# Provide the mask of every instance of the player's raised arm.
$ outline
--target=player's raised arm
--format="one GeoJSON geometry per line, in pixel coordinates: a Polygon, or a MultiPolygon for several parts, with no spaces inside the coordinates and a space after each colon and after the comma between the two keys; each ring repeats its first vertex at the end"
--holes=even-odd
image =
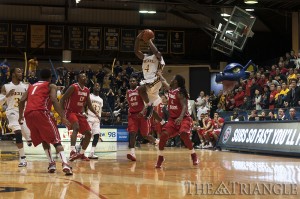
{"type": "Polygon", "coordinates": [[[51,84],[49,85],[50,91],[50,98],[52,102],[54,108],[57,113],[58,113],[61,118],[62,123],[66,125],[66,126],[70,126],[70,124],[68,120],[66,119],[63,109],[60,105],[57,98],[57,86],[53,84],[51,84]]]}
{"type": "Polygon", "coordinates": [[[142,60],[144,59],[144,55],[140,49],[140,40],[142,40],[142,37],[144,33],[144,31],[143,31],[136,37],[135,42],[134,51],[136,56],[140,59],[142,60]]]}
{"type": "Polygon", "coordinates": [[[60,105],[63,110],[64,110],[64,104],[66,99],[67,99],[71,96],[75,89],[73,85],[71,85],[63,95],[61,99],[60,100],[60,105]]]}
{"type": "Polygon", "coordinates": [[[162,83],[162,84],[166,90],[170,90],[170,86],[166,80],[162,75],[162,72],[160,71],[158,71],[157,74],[160,79],[162,83]]]}
{"type": "Polygon", "coordinates": [[[161,60],[162,55],[161,54],[158,50],[154,43],[153,43],[152,39],[149,39],[148,43],[150,48],[152,52],[157,58],[159,60],[161,60]]]}

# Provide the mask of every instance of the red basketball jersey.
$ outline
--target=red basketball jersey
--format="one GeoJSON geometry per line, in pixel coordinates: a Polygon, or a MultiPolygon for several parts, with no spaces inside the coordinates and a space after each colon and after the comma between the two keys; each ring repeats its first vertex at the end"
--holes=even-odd
{"type": "Polygon", "coordinates": [[[129,107],[128,112],[134,114],[142,111],[144,107],[144,103],[141,97],[138,92],[138,87],[135,87],[137,88],[133,90],[129,89],[127,91],[127,99],[129,107]]]}
{"type": "Polygon", "coordinates": [[[84,86],[84,88],[81,88],[79,84],[77,83],[70,85],[74,87],[74,90],[70,97],[66,100],[64,105],[65,107],[65,111],[68,113],[72,112],[73,113],[82,113],[84,108],[84,106],[87,100],[87,96],[88,96],[90,92],[88,88],[84,86]]]}
{"type": "MultiPolygon", "coordinates": [[[[173,90],[169,90],[168,97],[169,95],[168,108],[169,114],[171,119],[177,119],[180,115],[182,111],[182,106],[180,100],[178,96],[180,89],[181,88],[177,88],[173,90]]],[[[183,116],[190,116],[187,109],[185,115],[183,116]]],[[[186,101],[186,106],[188,107],[187,101],[186,101]]]]}
{"type": "Polygon", "coordinates": [[[159,104],[159,105],[155,107],[155,110],[162,119],[164,116],[163,107],[166,106],[162,103],[159,104]]]}
{"type": "Polygon", "coordinates": [[[50,92],[49,85],[50,83],[46,81],[40,81],[32,85],[29,85],[28,90],[28,96],[27,103],[25,111],[25,115],[26,114],[32,111],[41,111],[45,110],[49,111],[51,110],[52,102],[50,99],[50,92]]]}

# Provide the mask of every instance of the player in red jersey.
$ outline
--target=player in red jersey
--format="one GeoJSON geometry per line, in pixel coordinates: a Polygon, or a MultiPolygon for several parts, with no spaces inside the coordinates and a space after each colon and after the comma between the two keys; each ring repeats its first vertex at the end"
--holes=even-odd
{"type": "Polygon", "coordinates": [[[50,114],[52,103],[54,108],[62,119],[62,123],[66,125],[70,125],[69,121],[65,117],[63,111],[59,105],[57,98],[57,89],[56,85],[50,83],[52,75],[50,69],[44,69],[40,71],[41,81],[29,86],[28,90],[24,93],[20,101],[19,108],[19,123],[22,124],[23,118],[23,114],[26,101],[27,103],[24,116],[26,120],[27,125],[31,132],[31,136],[34,146],[38,146],[41,142],[49,161],[48,173],[54,173],[56,170],[56,166],[55,162],[52,157],[51,152],[50,143],[56,148],[57,155],[58,154],[62,161],[63,172],[67,175],[72,175],[72,168],[68,165],[63,146],[62,147],[61,142],[60,135],[53,117],[50,114]]]}
{"type": "Polygon", "coordinates": [[[83,115],[85,104],[88,108],[100,121],[100,117],[94,109],[91,102],[90,97],[90,93],[89,89],[85,85],[87,80],[85,72],[78,75],[78,83],[73,84],[68,88],[66,92],[63,96],[60,101],[61,108],[64,108],[66,116],[66,118],[70,121],[71,125],[69,130],[73,130],[71,137],[71,149],[69,161],[73,161],[76,159],[81,159],[85,161],[89,161],[89,158],[84,155],[85,151],[89,144],[91,137],[91,129],[84,114],[83,115]],[[75,148],[77,136],[78,132],[84,136],[82,140],[82,149],[78,154],[75,148]]]}
{"type": "Polygon", "coordinates": [[[210,134],[210,135],[213,140],[213,144],[215,147],[216,149],[216,146],[215,146],[217,142],[222,128],[224,124],[224,119],[221,117],[220,117],[218,112],[215,112],[214,114],[214,118],[212,122],[213,126],[213,130],[210,134]]]}
{"type": "Polygon", "coordinates": [[[131,77],[129,83],[130,87],[131,88],[127,90],[126,96],[128,103],[129,107],[128,114],[128,129],[127,129],[129,133],[129,143],[130,153],[126,155],[129,160],[136,161],[135,151],[135,147],[136,135],[139,129],[141,134],[141,135],[152,143],[158,143],[158,140],[157,140],[149,134],[150,128],[150,120],[148,120],[143,116],[144,108],[144,104],[143,100],[140,95],[138,90],[137,81],[135,77],[131,77]]]}
{"type": "Polygon", "coordinates": [[[192,160],[194,165],[198,165],[199,161],[194,149],[193,148],[193,144],[190,139],[190,132],[192,125],[192,119],[189,114],[188,109],[188,95],[187,91],[185,87],[185,79],[180,75],[176,75],[171,81],[170,86],[162,75],[160,71],[156,74],[161,78],[162,83],[167,90],[169,90],[168,96],[169,100],[168,103],[169,117],[168,121],[164,127],[163,126],[163,131],[160,137],[159,148],[159,154],[158,159],[156,164],[156,168],[161,168],[162,164],[164,160],[163,151],[166,143],[168,139],[176,136],[180,134],[180,137],[183,141],[185,145],[190,151],[192,160]]]}

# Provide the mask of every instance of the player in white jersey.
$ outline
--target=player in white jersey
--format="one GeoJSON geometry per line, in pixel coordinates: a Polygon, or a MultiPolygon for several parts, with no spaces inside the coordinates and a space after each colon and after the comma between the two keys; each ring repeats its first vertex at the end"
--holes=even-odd
{"type": "Polygon", "coordinates": [[[8,127],[15,133],[16,143],[17,146],[19,151],[20,159],[19,167],[26,167],[27,165],[26,158],[23,146],[22,135],[22,133],[24,137],[27,141],[29,146],[31,146],[30,130],[28,128],[25,122],[25,120],[21,126],[18,121],[19,117],[19,103],[22,96],[26,91],[28,88],[28,84],[23,83],[22,80],[22,72],[20,68],[14,68],[9,72],[11,73],[12,81],[4,85],[1,89],[1,91],[0,100],[1,104],[7,103],[6,115],[8,119],[9,123],[8,127]]]}
{"type": "MultiPolygon", "coordinates": [[[[99,140],[100,134],[100,122],[99,118],[95,116],[95,114],[88,109],[87,112],[87,120],[91,128],[92,136],[93,136],[92,147],[90,153],[88,157],[90,159],[98,159],[98,156],[95,155],[95,149],[99,140]]],[[[95,83],[93,89],[93,93],[90,94],[90,97],[92,105],[94,109],[101,118],[102,114],[104,116],[109,116],[110,113],[106,112],[102,112],[103,103],[103,99],[99,96],[100,90],[100,85],[99,83],[95,83]]],[[[79,151],[81,147],[79,146],[76,147],[79,151]]]]}
{"type": "MultiPolygon", "coordinates": [[[[135,41],[135,54],[139,59],[143,60],[142,67],[144,78],[140,83],[139,89],[139,93],[143,100],[147,104],[147,109],[145,117],[148,119],[151,118],[153,111],[153,106],[156,106],[161,103],[161,99],[159,95],[159,89],[161,88],[162,84],[157,74],[158,71],[162,71],[165,63],[161,54],[156,47],[151,38],[147,42],[153,55],[148,54],[144,54],[140,49],[140,41],[143,37],[144,31],[142,31],[137,37],[135,41]]],[[[155,112],[154,117],[159,121],[165,122],[160,118],[155,112]]]]}

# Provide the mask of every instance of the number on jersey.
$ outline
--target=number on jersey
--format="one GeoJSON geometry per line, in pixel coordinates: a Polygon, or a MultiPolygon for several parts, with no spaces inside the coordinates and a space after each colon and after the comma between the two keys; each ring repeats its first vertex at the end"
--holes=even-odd
{"type": "Polygon", "coordinates": [[[38,86],[34,86],[33,91],[32,89],[31,95],[35,95],[34,94],[38,86]]]}
{"type": "Polygon", "coordinates": [[[14,102],[14,107],[19,107],[20,99],[21,98],[14,98],[15,104],[14,102]]]}
{"type": "Polygon", "coordinates": [[[149,70],[149,63],[145,68],[144,70],[148,72],[149,72],[150,68],[149,70]]]}

